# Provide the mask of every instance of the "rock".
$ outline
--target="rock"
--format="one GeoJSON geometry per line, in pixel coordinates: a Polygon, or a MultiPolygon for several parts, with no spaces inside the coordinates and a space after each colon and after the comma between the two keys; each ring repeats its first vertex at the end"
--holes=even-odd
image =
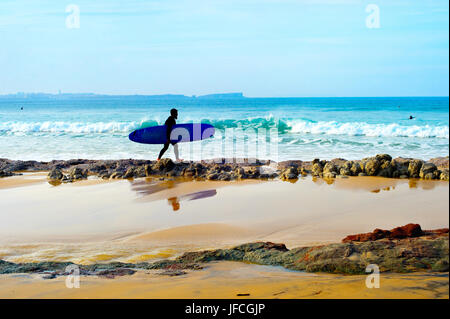
{"type": "Polygon", "coordinates": [[[412,159],[410,158],[403,158],[399,157],[392,160],[392,165],[394,168],[394,170],[392,174],[392,177],[397,178],[403,178],[400,176],[406,176],[407,178],[409,173],[408,170],[409,164],[412,159]]]}
{"type": "Polygon", "coordinates": [[[351,176],[353,175],[352,170],[353,163],[352,161],[348,161],[346,162],[340,166],[339,173],[340,175],[345,176],[351,176]]]}
{"type": "Polygon", "coordinates": [[[383,177],[392,177],[395,168],[390,161],[385,161],[380,165],[379,170],[377,175],[383,177]]]}
{"type": "Polygon", "coordinates": [[[382,166],[384,167],[382,172],[380,173],[384,174],[379,176],[389,175],[389,178],[392,174],[393,168],[391,164],[386,163],[391,162],[392,158],[390,155],[386,154],[379,154],[374,157],[366,158],[362,160],[363,166],[364,167],[363,171],[369,176],[375,176],[379,175],[379,172],[382,166]]]}
{"type": "Polygon", "coordinates": [[[117,171],[113,172],[110,176],[110,179],[119,179],[123,177],[123,172],[119,171],[117,171]]]}
{"type": "Polygon", "coordinates": [[[323,168],[323,177],[326,178],[335,178],[337,174],[337,166],[332,162],[327,162],[323,168]]]}
{"type": "Polygon", "coordinates": [[[216,178],[219,180],[223,181],[227,181],[231,180],[231,177],[229,173],[223,172],[216,178]]]}
{"type": "Polygon", "coordinates": [[[357,176],[362,172],[363,172],[363,165],[361,161],[352,161],[352,165],[350,169],[352,177],[353,176],[357,176]]]}
{"type": "Polygon", "coordinates": [[[321,177],[323,174],[323,168],[321,164],[317,162],[313,164],[311,171],[313,176],[317,177],[321,177]]]}
{"type": "Polygon", "coordinates": [[[304,161],[298,160],[290,160],[286,161],[283,161],[278,163],[276,168],[282,171],[287,169],[291,167],[299,168],[302,166],[303,162],[304,161]]]}
{"type": "Polygon", "coordinates": [[[162,173],[170,171],[173,169],[174,169],[175,165],[172,160],[168,158],[164,158],[157,162],[152,166],[152,171],[154,171],[157,173],[162,173]]]}
{"type": "Polygon", "coordinates": [[[177,270],[169,269],[158,273],[158,275],[168,276],[172,277],[175,276],[179,276],[187,274],[188,273],[182,270],[177,270]]]}
{"type": "Polygon", "coordinates": [[[61,169],[57,168],[53,168],[49,173],[46,178],[52,181],[59,181],[63,179],[64,177],[63,173],[62,173],[61,169]]]}
{"type": "Polygon", "coordinates": [[[395,228],[390,231],[390,235],[389,238],[399,239],[406,238],[418,237],[424,234],[419,224],[413,224],[411,223],[404,226],[398,227],[395,228]]]}
{"type": "Polygon", "coordinates": [[[3,177],[8,177],[13,176],[18,174],[8,171],[0,170],[0,178],[3,177]]]}
{"type": "Polygon", "coordinates": [[[247,178],[254,179],[259,178],[260,176],[260,172],[258,167],[252,167],[245,171],[245,173],[247,176],[247,178]]]}
{"type": "Polygon", "coordinates": [[[107,170],[107,167],[104,162],[99,162],[97,163],[89,164],[87,170],[88,168],[88,171],[95,174],[96,173],[98,173],[107,170]]]}
{"type": "Polygon", "coordinates": [[[414,178],[419,178],[420,171],[423,164],[423,161],[414,159],[409,162],[408,171],[408,173],[409,177],[414,178]]]}
{"type": "Polygon", "coordinates": [[[298,169],[295,167],[290,167],[284,171],[280,176],[281,179],[284,180],[290,180],[297,179],[299,174],[298,169]]]}
{"type": "Polygon", "coordinates": [[[145,175],[147,177],[151,176],[152,172],[152,166],[148,164],[147,163],[144,167],[145,175]]]}
{"type": "Polygon", "coordinates": [[[407,238],[416,237],[420,236],[424,234],[419,224],[407,224],[407,225],[395,228],[389,231],[390,230],[375,229],[373,232],[353,235],[349,235],[342,240],[342,242],[351,242],[355,241],[360,242],[373,241],[385,238],[392,239],[400,239],[407,238]]]}
{"type": "Polygon", "coordinates": [[[441,170],[441,171],[445,169],[449,170],[449,156],[445,156],[447,157],[439,157],[430,159],[428,162],[436,165],[437,169],[441,170]]]}
{"type": "Polygon", "coordinates": [[[239,167],[235,169],[235,174],[237,178],[243,179],[247,177],[247,176],[244,169],[241,167],[239,167]]]}
{"type": "Polygon", "coordinates": [[[98,173],[98,177],[102,178],[103,179],[109,179],[111,175],[111,174],[108,170],[104,170],[98,173]]]}
{"type": "Polygon", "coordinates": [[[135,273],[137,271],[130,269],[119,268],[117,269],[110,269],[97,272],[96,275],[107,278],[112,279],[117,276],[131,275],[135,273]]]}
{"type": "Polygon", "coordinates": [[[323,174],[323,178],[326,179],[332,179],[337,177],[335,176],[337,176],[335,172],[326,172],[324,173],[323,174]]]}
{"type": "Polygon", "coordinates": [[[437,169],[436,165],[432,163],[430,163],[426,162],[428,163],[423,163],[423,164],[420,169],[419,173],[419,177],[423,179],[433,179],[437,176],[434,175],[434,173],[437,169]]]}
{"type": "Polygon", "coordinates": [[[43,276],[42,275],[42,279],[53,279],[57,277],[57,276],[56,272],[51,272],[53,273],[48,273],[43,276]]]}
{"type": "Polygon", "coordinates": [[[440,176],[440,180],[447,181],[449,181],[449,169],[443,169],[441,172],[440,176]]]}
{"type": "Polygon", "coordinates": [[[83,179],[87,178],[87,172],[79,167],[73,167],[69,172],[69,177],[70,179],[75,180],[83,179]]]}
{"type": "Polygon", "coordinates": [[[369,176],[376,176],[378,172],[380,165],[380,161],[375,157],[374,157],[367,159],[367,160],[364,165],[365,171],[365,173],[369,176]]]}
{"type": "Polygon", "coordinates": [[[131,168],[128,168],[124,175],[122,177],[125,179],[130,179],[135,177],[135,169],[133,167],[129,167],[131,168]]]}
{"type": "MultiPolygon", "coordinates": [[[[409,224],[389,231],[379,230],[374,231],[375,240],[362,241],[358,243],[348,242],[289,249],[283,244],[267,242],[256,242],[244,244],[227,249],[220,249],[190,252],[171,260],[159,260],[152,263],[143,262],[136,264],[115,262],[104,264],[78,265],[81,275],[96,275],[111,278],[115,276],[132,275],[138,269],[160,269],[168,275],[180,275],[183,270],[190,269],[196,270],[203,268],[203,264],[215,261],[234,261],[284,267],[292,270],[312,272],[321,272],[345,274],[365,274],[367,264],[377,264],[381,272],[393,272],[400,273],[417,271],[448,272],[449,259],[448,254],[448,229],[422,231],[419,225],[409,224]],[[387,234],[394,237],[394,241],[387,238],[379,240],[387,234]]],[[[0,260],[0,274],[53,272],[58,275],[67,275],[64,269],[72,263],[57,262],[17,263],[0,260]]]]}
{"type": "Polygon", "coordinates": [[[211,173],[210,175],[209,173],[206,177],[207,180],[217,180],[219,176],[219,174],[217,173],[211,173]]]}
{"type": "Polygon", "coordinates": [[[388,154],[378,154],[374,157],[380,162],[384,162],[388,161],[388,162],[392,161],[392,157],[388,154]]]}
{"type": "Polygon", "coordinates": [[[139,178],[145,177],[147,176],[146,167],[147,165],[143,165],[136,167],[134,170],[134,177],[139,178]]]}

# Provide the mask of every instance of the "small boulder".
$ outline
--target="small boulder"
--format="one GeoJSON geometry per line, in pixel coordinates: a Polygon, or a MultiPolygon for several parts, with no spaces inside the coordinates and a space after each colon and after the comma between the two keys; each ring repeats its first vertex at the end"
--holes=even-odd
{"type": "Polygon", "coordinates": [[[63,173],[62,173],[61,169],[57,168],[54,168],[48,173],[47,178],[48,180],[55,181],[59,181],[63,179],[64,177],[63,173]]]}
{"type": "Polygon", "coordinates": [[[374,157],[367,159],[364,166],[365,170],[365,173],[369,176],[373,176],[377,175],[379,168],[381,164],[379,160],[375,157],[374,157]]]}
{"type": "Polygon", "coordinates": [[[110,175],[110,179],[119,179],[123,177],[123,172],[119,171],[115,171],[110,175]]]}
{"type": "Polygon", "coordinates": [[[352,174],[352,173],[351,169],[353,164],[352,161],[348,161],[344,163],[340,166],[340,167],[339,171],[340,175],[345,176],[351,176],[352,174]]]}
{"type": "Polygon", "coordinates": [[[396,178],[400,178],[402,176],[408,176],[408,170],[409,164],[412,159],[408,158],[403,158],[399,157],[392,160],[392,165],[394,168],[394,170],[392,174],[392,177],[396,178]]]}
{"type": "Polygon", "coordinates": [[[206,177],[207,180],[217,180],[219,178],[219,174],[217,173],[210,173],[212,174],[208,174],[206,177]]]}
{"type": "Polygon", "coordinates": [[[83,179],[87,178],[87,172],[79,167],[73,167],[69,172],[69,178],[73,180],[76,180],[83,179]]]}
{"type": "Polygon", "coordinates": [[[408,171],[409,177],[414,178],[419,178],[420,176],[420,171],[423,164],[423,161],[414,159],[409,162],[408,171]]]}
{"type": "Polygon", "coordinates": [[[337,174],[338,167],[332,162],[327,162],[323,168],[323,177],[328,178],[332,177],[334,178],[337,174]]]}
{"type": "Polygon", "coordinates": [[[152,166],[148,164],[144,165],[145,176],[147,177],[151,176],[152,172],[152,166]]]}
{"type": "Polygon", "coordinates": [[[388,154],[378,154],[374,157],[380,162],[384,162],[388,161],[388,162],[392,161],[392,157],[388,154]]]}
{"type": "Polygon", "coordinates": [[[13,176],[18,174],[12,173],[14,172],[8,171],[0,170],[0,177],[8,177],[13,176]]]}
{"type": "Polygon", "coordinates": [[[434,179],[435,177],[434,173],[437,169],[436,165],[432,163],[424,163],[421,167],[419,173],[419,177],[423,179],[434,179]]]}
{"type": "Polygon", "coordinates": [[[281,179],[284,180],[288,180],[297,179],[299,174],[298,169],[295,167],[290,167],[284,171],[280,176],[281,179]]]}
{"type": "Polygon", "coordinates": [[[352,164],[350,169],[351,173],[351,175],[356,176],[358,176],[363,170],[362,162],[360,161],[352,161],[352,164]]]}
{"type": "Polygon", "coordinates": [[[128,168],[127,170],[123,176],[124,179],[130,179],[134,177],[135,177],[135,168],[133,167],[128,168]]]}
{"type": "Polygon", "coordinates": [[[380,166],[377,176],[387,177],[392,177],[395,168],[390,161],[384,161],[380,166]]]}
{"type": "Polygon", "coordinates": [[[447,181],[449,181],[449,169],[443,169],[440,174],[440,180],[447,181]]]}
{"type": "Polygon", "coordinates": [[[164,158],[155,163],[152,167],[152,170],[158,172],[156,173],[161,173],[170,171],[175,167],[175,163],[169,158],[164,158]]]}
{"type": "Polygon", "coordinates": [[[323,169],[322,165],[318,162],[314,163],[311,170],[312,176],[317,177],[321,177],[323,174],[323,169]]]}

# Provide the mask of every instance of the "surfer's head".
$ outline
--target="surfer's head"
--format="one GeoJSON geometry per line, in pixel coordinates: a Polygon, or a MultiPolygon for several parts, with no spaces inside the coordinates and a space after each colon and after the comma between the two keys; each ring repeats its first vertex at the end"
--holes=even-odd
{"type": "Polygon", "coordinates": [[[170,110],[170,112],[171,116],[172,116],[176,119],[177,119],[178,113],[177,109],[174,108],[170,110]]]}

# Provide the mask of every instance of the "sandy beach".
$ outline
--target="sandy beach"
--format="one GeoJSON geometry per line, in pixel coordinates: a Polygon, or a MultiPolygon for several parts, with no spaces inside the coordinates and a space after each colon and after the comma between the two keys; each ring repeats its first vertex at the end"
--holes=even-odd
{"type": "Polygon", "coordinates": [[[169,277],[158,275],[150,271],[138,272],[131,276],[118,277],[110,279],[83,276],[80,280],[80,288],[67,289],[65,283],[66,277],[61,277],[51,280],[44,280],[41,275],[31,274],[0,275],[0,298],[7,298],[153,298],[157,299],[172,298],[193,299],[191,298],[234,299],[260,298],[267,299],[297,299],[301,298],[316,299],[340,299],[344,298],[361,299],[399,298],[406,299],[448,299],[449,292],[448,287],[449,279],[448,274],[434,275],[426,273],[400,274],[386,274],[381,276],[381,284],[379,289],[367,289],[365,285],[366,276],[350,276],[323,274],[300,273],[291,271],[287,271],[279,267],[264,266],[233,262],[218,262],[201,271],[192,271],[183,276],[169,277]]]}
{"type": "MultiPolygon", "coordinates": [[[[389,179],[381,177],[350,177],[327,180],[306,176],[293,182],[249,180],[237,181],[199,181],[182,179],[162,180],[155,178],[142,178],[123,180],[104,180],[94,177],[73,183],[55,185],[47,181],[46,174],[26,172],[22,175],[0,179],[0,218],[9,222],[0,224],[0,260],[16,263],[28,263],[49,261],[72,262],[83,265],[117,262],[129,263],[148,262],[174,258],[188,252],[229,247],[250,242],[269,242],[284,243],[287,248],[338,243],[347,235],[372,231],[376,228],[388,229],[410,223],[420,224],[423,230],[448,227],[449,182],[411,179],[389,179]]],[[[211,263],[202,270],[190,270],[182,276],[163,276],[151,271],[139,271],[132,275],[108,279],[82,275],[82,289],[67,289],[64,285],[64,276],[49,280],[42,279],[42,274],[3,274],[0,286],[0,298],[235,298],[237,293],[250,293],[250,297],[259,298],[448,298],[448,275],[438,273],[382,274],[383,289],[367,289],[364,284],[366,276],[352,276],[292,271],[284,268],[223,261],[211,263]]]]}

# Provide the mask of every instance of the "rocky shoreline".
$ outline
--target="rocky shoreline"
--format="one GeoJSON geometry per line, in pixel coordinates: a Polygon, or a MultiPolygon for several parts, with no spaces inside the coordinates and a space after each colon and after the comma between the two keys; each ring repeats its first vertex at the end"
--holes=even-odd
{"type": "MultiPolygon", "coordinates": [[[[285,245],[267,242],[246,243],[229,249],[220,249],[186,253],[172,260],[162,260],[151,263],[144,262],[135,264],[115,262],[102,264],[78,265],[81,275],[89,276],[93,275],[112,279],[116,276],[131,275],[140,270],[160,270],[156,274],[174,276],[186,274],[185,270],[201,270],[211,261],[236,261],[275,266],[281,266],[287,269],[310,272],[321,272],[341,274],[364,274],[368,264],[377,264],[381,272],[405,273],[412,272],[449,272],[449,228],[425,231],[417,224],[409,224],[389,230],[377,229],[370,233],[346,236],[342,242],[318,246],[287,249],[285,245]]],[[[42,274],[44,279],[50,279],[66,275],[66,267],[74,264],[66,262],[12,263],[0,259],[0,274],[25,273],[37,273],[42,274]]]]}
{"type": "Polygon", "coordinates": [[[387,154],[379,154],[375,156],[353,161],[338,158],[329,161],[317,159],[310,161],[292,160],[277,163],[269,160],[245,159],[227,159],[223,158],[194,162],[174,162],[170,159],[163,159],[159,161],[126,159],[122,160],[88,160],[84,159],[58,160],[47,162],[0,159],[0,177],[6,177],[16,175],[28,171],[49,171],[48,178],[51,183],[71,182],[84,179],[90,176],[96,176],[102,179],[125,179],[147,177],[157,177],[164,179],[179,177],[204,180],[218,180],[225,181],[245,179],[268,179],[295,180],[302,176],[310,176],[327,179],[350,176],[377,176],[389,178],[408,178],[449,181],[449,157],[440,157],[431,159],[427,161],[409,158],[393,158],[387,154]]]}

